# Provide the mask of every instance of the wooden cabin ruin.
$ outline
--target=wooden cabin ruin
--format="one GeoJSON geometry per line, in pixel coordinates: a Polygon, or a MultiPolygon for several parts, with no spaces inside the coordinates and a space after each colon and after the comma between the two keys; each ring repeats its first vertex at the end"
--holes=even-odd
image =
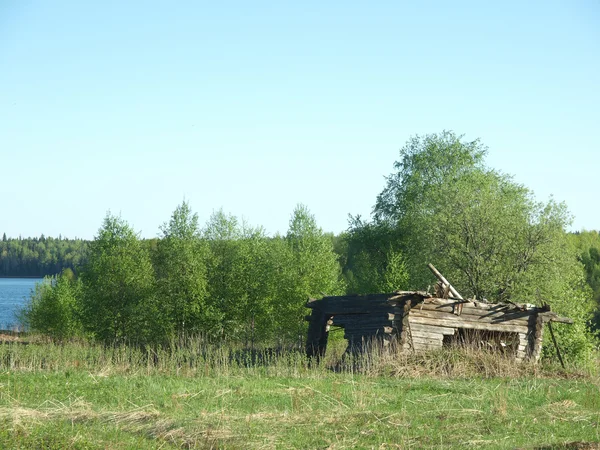
{"type": "Polygon", "coordinates": [[[540,307],[528,304],[505,303],[495,304],[474,300],[464,300],[449,283],[430,265],[440,280],[434,294],[417,291],[402,291],[386,294],[331,296],[309,301],[306,306],[313,312],[306,318],[309,322],[307,341],[307,356],[319,358],[325,356],[330,327],[341,327],[344,331],[344,337],[348,342],[347,352],[356,354],[368,350],[367,344],[378,342],[384,346],[394,342],[406,351],[423,351],[458,345],[476,346],[510,355],[520,362],[526,359],[537,361],[541,353],[544,325],[551,322],[574,323],[571,319],[559,316],[546,305],[540,307]]]}

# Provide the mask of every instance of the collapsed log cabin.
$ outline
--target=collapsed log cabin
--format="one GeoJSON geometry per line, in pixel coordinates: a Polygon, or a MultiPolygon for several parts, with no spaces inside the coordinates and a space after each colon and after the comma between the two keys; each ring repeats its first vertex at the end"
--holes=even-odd
{"type": "Polygon", "coordinates": [[[378,340],[383,346],[395,341],[406,351],[424,351],[455,345],[474,345],[512,355],[518,362],[527,359],[537,361],[541,353],[544,324],[553,322],[574,323],[571,319],[559,316],[546,305],[539,307],[533,305],[511,303],[493,304],[475,300],[464,300],[448,282],[438,272],[440,281],[434,295],[427,292],[411,291],[399,291],[387,294],[332,296],[310,301],[305,305],[313,311],[306,319],[309,323],[307,342],[307,356],[319,358],[325,355],[330,327],[341,327],[344,331],[344,337],[348,342],[348,352],[356,354],[368,350],[367,346],[378,340]]]}

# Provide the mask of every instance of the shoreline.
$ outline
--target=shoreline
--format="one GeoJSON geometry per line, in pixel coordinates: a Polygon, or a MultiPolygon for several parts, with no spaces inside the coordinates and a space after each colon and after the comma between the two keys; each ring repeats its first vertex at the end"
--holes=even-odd
{"type": "Polygon", "coordinates": [[[0,275],[0,279],[39,279],[41,280],[45,277],[43,276],[14,276],[0,275]]]}

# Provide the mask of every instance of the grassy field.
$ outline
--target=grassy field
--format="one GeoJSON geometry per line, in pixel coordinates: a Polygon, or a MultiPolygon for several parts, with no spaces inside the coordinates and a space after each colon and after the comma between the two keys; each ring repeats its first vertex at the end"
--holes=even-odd
{"type": "Polygon", "coordinates": [[[336,372],[324,365],[310,368],[300,354],[285,355],[265,364],[248,367],[232,362],[227,351],[195,348],[150,355],[123,347],[107,349],[86,345],[21,345],[13,343],[0,345],[0,449],[46,449],[299,448],[311,449],[378,448],[600,448],[600,378],[590,373],[562,372],[552,367],[517,366],[497,356],[461,351],[439,352],[425,356],[376,356],[356,371],[353,364],[336,372]]]}

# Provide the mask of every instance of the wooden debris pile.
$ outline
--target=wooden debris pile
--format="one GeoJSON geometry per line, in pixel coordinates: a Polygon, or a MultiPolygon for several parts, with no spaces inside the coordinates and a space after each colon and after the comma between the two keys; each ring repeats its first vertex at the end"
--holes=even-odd
{"type": "Polygon", "coordinates": [[[307,355],[319,358],[325,354],[329,331],[332,326],[343,328],[345,339],[349,342],[348,351],[355,353],[365,351],[365,344],[376,340],[384,345],[395,340],[407,351],[422,351],[454,345],[474,345],[511,354],[518,361],[529,359],[538,360],[541,352],[544,324],[553,322],[572,323],[571,319],[557,316],[546,304],[540,307],[527,304],[492,304],[475,300],[465,300],[439,272],[430,264],[430,268],[439,281],[434,294],[417,291],[399,291],[387,294],[378,294],[325,297],[319,300],[311,300],[305,305],[313,311],[306,319],[309,323],[307,342],[307,355]]]}

